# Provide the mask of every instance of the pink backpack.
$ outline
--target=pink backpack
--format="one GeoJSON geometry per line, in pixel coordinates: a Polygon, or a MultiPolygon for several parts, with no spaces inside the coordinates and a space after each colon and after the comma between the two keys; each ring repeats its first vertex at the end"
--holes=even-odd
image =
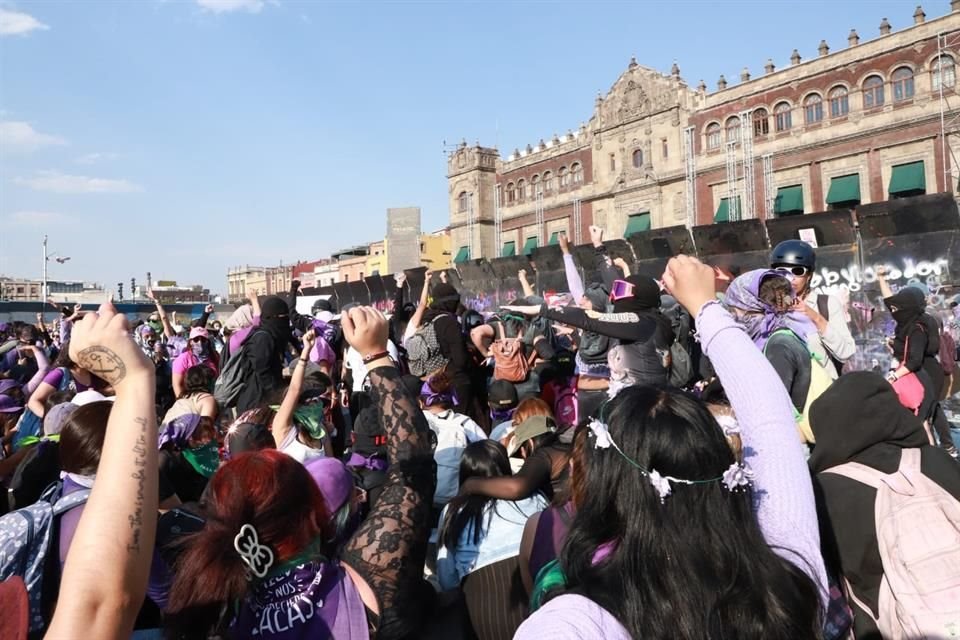
{"type": "MultiPolygon", "coordinates": [[[[877,489],[875,525],[884,572],[879,593],[879,617],[874,619],[883,637],[892,640],[938,639],[960,637],[960,503],[941,487],[921,473],[921,449],[904,449],[897,473],[887,474],[852,461],[826,471],[844,476],[877,489]]],[[[861,611],[872,617],[871,609],[854,597],[861,611]]]]}

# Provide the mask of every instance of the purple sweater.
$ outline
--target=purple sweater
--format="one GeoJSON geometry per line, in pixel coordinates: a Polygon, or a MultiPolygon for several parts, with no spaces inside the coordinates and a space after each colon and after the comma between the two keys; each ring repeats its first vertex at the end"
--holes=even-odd
{"type": "MultiPolygon", "coordinates": [[[[826,574],[820,550],[819,530],[811,479],[796,432],[792,404],[777,374],[761,352],[727,311],[718,304],[707,304],[701,309],[696,322],[702,347],[713,365],[735,412],[740,426],[746,462],[754,472],[753,487],[757,518],[766,541],[776,553],[802,570],[819,586],[824,609],[828,601],[826,574]]],[[[587,624],[606,630],[615,630],[619,625],[610,613],[586,598],[565,598],[563,608],[576,610],[565,616],[558,616],[556,607],[543,606],[519,628],[514,640],[547,640],[551,638],[582,638],[580,631],[587,624]]],[[[615,633],[609,637],[625,637],[615,633]]]]}

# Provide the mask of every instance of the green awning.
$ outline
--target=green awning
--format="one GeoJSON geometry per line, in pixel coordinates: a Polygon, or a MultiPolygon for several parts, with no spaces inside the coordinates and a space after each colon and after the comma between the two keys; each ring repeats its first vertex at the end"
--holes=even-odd
{"type": "MultiPolygon", "coordinates": [[[[735,216],[731,216],[731,210],[729,198],[722,198],[715,214],[714,222],[728,222],[735,216]]],[[[736,218],[739,219],[740,215],[740,196],[735,196],[736,218]]]]}
{"type": "Polygon", "coordinates": [[[651,230],[651,217],[649,212],[643,212],[641,213],[633,214],[629,216],[624,236],[624,238],[628,238],[635,233],[651,230]]]}
{"type": "Polygon", "coordinates": [[[777,193],[774,205],[774,212],[777,216],[804,212],[803,193],[802,185],[793,185],[795,186],[779,187],[777,193]]]}
{"type": "Polygon", "coordinates": [[[502,248],[501,257],[512,257],[516,255],[516,245],[515,241],[509,241],[504,244],[502,248]]]}
{"type": "Polygon", "coordinates": [[[548,242],[548,245],[555,245],[559,244],[559,231],[554,231],[551,235],[548,242]]]}
{"type": "Polygon", "coordinates": [[[459,248],[459,249],[453,261],[455,264],[459,264],[465,262],[470,259],[470,252],[468,246],[463,246],[459,248]]]}
{"type": "Polygon", "coordinates": [[[826,203],[830,204],[852,202],[859,202],[861,198],[860,195],[860,185],[859,174],[851,174],[853,175],[840,176],[832,178],[830,187],[826,199],[826,203]]]}
{"type": "Polygon", "coordinates": [[[893,166],[888,191],[890,195],[900,194],[906,192],[925,192],[926,188],[924,162],[921,161],[911,163],[893,166]]]}
{"type": "Polygon", "coordinates": [[[534,249],[538,247],[538,239],[535,237],[530,237],[525,240],[522,252],[525,255],[530,255],[534,249]]]}

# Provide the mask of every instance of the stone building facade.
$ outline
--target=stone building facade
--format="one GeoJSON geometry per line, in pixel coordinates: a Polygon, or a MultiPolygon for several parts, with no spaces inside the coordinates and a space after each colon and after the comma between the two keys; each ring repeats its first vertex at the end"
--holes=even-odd
{"type": "Polygon", "coordinates": [[[954,125],[960,113],[955,69],[960,51],[960,0],[952,0],[949,14],[929,21],[919,6],[905,29],[895,32],[884,18],[877,37],[865,42],[852,30],[843,48],[833,52],[821,41],[816,58],[804,62],[795,50],[789,66],[778,71],[769,59],[758,78],[745,69],[734,86],[721,76],[713,93],[702,83],[690,89],[676,64],[667,75],[632,62],[605,95],[597,96],[590,119],[575,131],[516,150],[503,160],[496,149],[462,144],[448,158],[448,185],[452,252],[460,259],[509,255],[554,242],[560,230],[579,243],[588,241],[587,227],[593,223],[605,227],[609,238],[651,228],[815,212],[921,193],[956,191],[960,128],[954,125]]]}

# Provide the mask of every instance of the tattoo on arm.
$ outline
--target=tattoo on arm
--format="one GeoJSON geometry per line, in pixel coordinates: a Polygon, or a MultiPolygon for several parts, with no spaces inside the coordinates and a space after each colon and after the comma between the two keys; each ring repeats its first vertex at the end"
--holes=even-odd
{"type": "Polygon", "coordinates": [[[126,368],[119,356],[111,350],[100,346],[94,346],[83,350],[78,355],[78,364],[96,376],[113,385],[123,380],[126,374],[126,368]]]}
{"type": "Polygon", "coordinates": [[[135,418],[134,422],[141,428],[136,445],[131,449],[134,454],[134,465],[138,468],[130,476],[137,481],[137,493],[133,513],[127,517],[132,531],[132,540],[127,546],[128,552],[132,554],[140,553],[140,540],[143,523],[144,491],[147,444],[146,436],[148,424],[146,418],[135,418]]]}

